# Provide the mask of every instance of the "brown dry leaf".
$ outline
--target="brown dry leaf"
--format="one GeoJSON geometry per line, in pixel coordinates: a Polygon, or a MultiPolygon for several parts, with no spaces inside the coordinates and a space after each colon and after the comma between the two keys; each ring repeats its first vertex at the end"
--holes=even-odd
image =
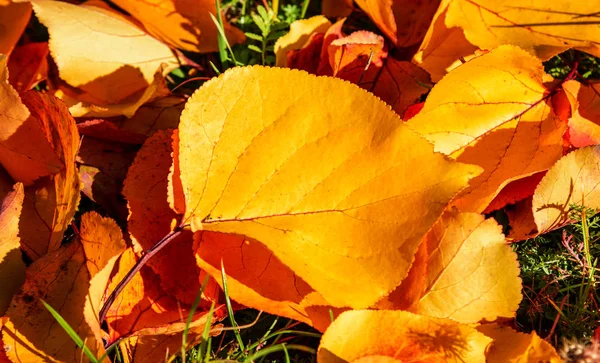
{"type": "Polygon", "coordinates": [[[47,78],[48,68],[47,56],[49,51],[48,45],[45,41],[44,43],[31,43],[21,46],[17,46],[11,54],[8,61],[9,77],[9,83],[20,93],[24,92],[30,89],[40,82],[47,78]]]}
{"type": "Polygon", "coordinates": [[[492,340],[468,325],[464,325],[448,319],[431,318],[402,311],[383,311],[364,310],[343,312],[331,325],[322,337],[316,359],[320,363],[360,362],[419,362],[423,363],[446,362],[486,362],[485,351],[492,340]]]}
{"type": "Polygon", "coordinates": [[[574,80],[570,80],[563,84],[563,88],[571,106],[572,114],[568,122],[569,128],[568,138],[571,145],[577,148],[587,146],[600,144],[600,82],[590,82],[584,85],[574,80]]]}
{"type": "Polygon", "coordinates": [[[501,189],[510,182],[550,168],[563,155],[563,135],[567,126],[552,110],[549,90],[543,84],[544,71],[540,61],[519,48],[511,46],[501,46],[464,64],[451,72],[431,90],[422,111],[406,123],[435,145],[435,150],[445,153],[458,161],[481,166],[485,171],[470,182],[470,187],[462,193],[454,203],[462,211],[483,212],[501,189]]]}
{"type": "Polygon", "coordinates": [[[43,129],[39,126],[39,122],[22,101],[18,93],[8,82],[8,72],[6,66],[6,57],[0,54],[0,97],[3,101],[0,105],[0,163],[15,181],[28,185],[41,177],[57,173],[63,166],[59,158],[48,141],[43,129]]]}
{"type": "Polygon", "coordinates": [[[139,134],[120,129],[114,122],[103,119],[93,119],[80,122],[77,125],[78,130],[80,135],[110,142],[142,145],[146,138],[144,135],[139,134]]]}
{"type": "Polygon", "coordinates": [[[4,315],[13,296],[18,291],[25,280],[25,265],[22,258],[18,233],[19,219],[21,212],[24,195],[24,189],[22,183],[16,183],[13,189],[10,193],[0,200],[0,316],[4,315]]]}
{"type": "Polygon", "coordinates": [[[424,0],[420,1],[408,0],[356,0],[357,5],[362,8],[385,35],[395,44],[399,47],[406,47],[417,44],[422,41],[441,0],[424,0]]]}
{"type": "Polygon", "coordinates": [[[0,0],[0,54],[10,54],[12,50],[17,43],[29,21],[31,13],[31,5],[27,3],[15,3],[11,0],[0,0]]]}
{"type": "Polygon", "coordinates": [[[64,104],[53,96],[35,91],[28,91],[22,95],[23,102],[28,108],[31,113],[30,117],[36,120],[46,134],[47,142],[52,148],[51,152],[58,156],[60,162],[63,166],[56,174],[40,179],[33,185],[25,189],[25,198],[22,215],[20,222],[20,232],[22,248],[33,261],[47,253],[58,249],[63,238],[63,234],[74,215],[79,203],[81,186],[75,160],[80,142],[75,121],[64,104]]]}
{"type": "Polygon", "coordinates": [[[56,310],[85,342],[92,352],[99,357],[104,353],[103,342],[95,338],[99,333],[84,322],[84,304],[89,291],[90,279],[114,257],[120,253],[125,247],[119,228],[114,221],[102,217],[93,211],[82,216],[81,238],[70,242],[56,251],[44,256],[29,266],[26,272],[26,281],[21,291],[13,299],[7,313],[8,320],[2,330],[4,343],[9,347],[7,353],[12,362],[34,362],[42,360],[53,362],[78,362],[83,354],[42,303],[42,299],[56,310]]]}
{"type": "Polygon", "coordinates": [[[477,327],[477,330],[494,340],[492,344],[488,349],[486,353],[487,363],[503,363],[507,362],[516,363],[537,363],[541,362],[552,363],[559,363],[563,361],[550,343],[546,342],[537,335],[535,331],[529,334],[517,332],[509,327],[500,326],[496,324],[487,324],[477,327]]]}
{"type": "MultiPolygon", "coordinates": [[[[88,102],[101,109],[108,109],[105,114],[96,116],[106,116],[111,113],[110,108],[118,108],[112,114],[124,114],[130,116],[156,92],[156,73],[165,74],[177,66],[177,61],[170,49],[165,45],[148,35],[121,16],[109,10],[93,6],[82,5],[78,6],[62,2],[45,0],[34,0],[33,4],[34,10],[41,23],[47,27],[50,35],[49,48],[52,56],[58,68],[60,78],[86,96],[81,98],[84,105],[88,102]],[[121,105],[125,103],[129,104],[128,108],[121,105]]],[[[73,116],[84,116],[83,111],[73,108],[73,116]]],[[[89,113],[85,116],[95,116],[89,113]]]]}
{"type": "Polygon", "coordinates": [[[319,15],[307,19],[303,19],[295,21],[290,25],[290,31],[285,35],[279,38],[274,45],[274,50],[276,57],[276,65],[279,67],[283,67],[287,66],[287,53],[292,50],[296,50],[302,48],[309,40],[313,33],[323,33],[327,31],[332,24],[325,16],[319,15]]]}
{"type": "Polygon", "coordinates": [[[333,78],[312,76],[304,72],[277,68],[248,67],[233,69],[206,83],[189,100],[183,113],[179,130],[181,178],[186,199],[185,223],[190,223],[193,231],[233,233],[261,242],[286,266],[322,295],[327,304],[337,307],[368,308],[396,287],[406,275],[420,241],[454,195],[479,171],[478,167],[453,162],[433,150],[431,145],[409,129],[389,107],[371,94],[349,83],[333,78]]]}
{"type": "Polygon", "coordinates": [[[481,215],[473,213],[460,213],[451,211],[445,213],[429,232],[423,241],[427,249],[424,253],[418,254],[407,279],[393,293],[378,304],[379,308],[396,309],[407,309],[420,315],[443,318],[448,318],[461,323],[476,323],[484,320],[493,321],[499,318],[513,318],[521,300],[521,283],[516,255],[506,243],[501,227],[492,219],[486,219],[481,215]],[[414,301],[407,300],[411,295],[414,301]]]}
{"type": "MultiPolygon", "coordinates": [[[[204,53],[218,51],[218,31],[209,14],[215,15],[215,3],[211,0],[153,0],[149,1],[135,0],[116,0],[113,2],[126,11],[142,23],[147,31],[156,38],[173,47],[182,49],[187,51],[204,53]]],[[[244,34],[238,29],[231,26],[224,20],[224,29],[228,42],[232,45],[244,42],[244,34]]]]}
{"type": "MultiPolygon", "coordinates": [[[[129,212],[128,229],[132,240],[144,250],[148,250],[171,231],[180,221],[180,217],[170,206],[168,201],[169,173],[173,162],[172,153],[172,140],[173,130],[166,130],[157,132],[147,140],[137,154],[133,163],[129,169],[124,183],[123,194],[128,203],[129,212]]],[[[182,302],[191,305],[200,289],[200,284],[204,279],[205,273],[201,272],[196,263],[192,249],[193,237],[191,231],[185,231],[170,243],[158,254],[148,261],[148,265],[160,277],[162,289],[182,302]]]]}
{"type": "Polygon", "coordinates": [[[599,186],[600,180],[600,146],[590,146],[573,151],[558,161],[548,172],[541,181],[536,189],[533,199],[532,207],[535,221],[539,234],[542,234],[572,222],[569,214],[572,205],[584,206],[596,210],[600,210],[600,190],[599,186]]]}
{"type": "MultiPolygon", "coordinates": [[[[189,306],[178,303],[176,299],[161,289],[159,277],[149,267],[143,267],[118,296],[106,315],[106,319],[109,329],[108,344],[114,343],[117,339],[132,336],[138,336],[172,334],[183,331],[186,325],[185,319],[189,314],[189,306]]],[[[131,248],[122,253],[116,264],[116,271],[111,276],[106,291],[110,293],[125,276],[138,259],[131,248]]],[[[208,308],[218,292],[218,286],[213,283],[203,293],[203,299],[194,316],[190,326],[202,326],[206,323],[208,308]]],[[[226,315],[225,305],[217,304],[214,319],[220,319],[226,315]]]]}
{"type": "Polygon", "coordinates": [[[459,28],[454,28],[447,26],[445,22],[448,4],[450,0],[443,0],[440,6],[435,14],[421,45],[418,51],[413,57],[413,61],[428,72],[431,76],[432,81],[439,82],[444,75],[461,64],[461,59],[475,53],[477,47],[471,44],[465,37],[463,30],[459,28]]]}

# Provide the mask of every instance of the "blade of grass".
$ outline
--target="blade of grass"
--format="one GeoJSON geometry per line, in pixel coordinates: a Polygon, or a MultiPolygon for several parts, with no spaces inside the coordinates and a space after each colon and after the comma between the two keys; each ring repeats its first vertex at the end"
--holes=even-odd
{"type": "Polygon", "coordinates": [[[229,61],[226,50],[228,50],[234,65],[238,65],[237,61],[230,45],[228,41],[225,33],[223,24],[220,4],[220,0],[216,0],[217,17],[211,14],[210,15],[213,22],[217,28],[218,34],[219,53],[221,60],[223,66],[225,67],[225,62],[229,61]]]}
{"type": "Polygon", "coordinates": [[[228,290],[227,280],[223,263],[221,263],[221,274],[226,304],[230,321],[237,341],[242,352],[246,350],[239,332],[238,326],[236,322],[234,317],[228,290]]]}
{"type": "Polygon", "coordinates": [[[204,354],[202,353],[206,350],[206,357],[208,357],[209,349],[207,349],[207,345],[210,337],[211,323],[214,312],[215,302],[213,301],[210,308],[209,312],[207,316],[207,321],[204,327],[201,343],[198,349],[198,353],[196,357],[196,362],[200,362],[204,354]]]}
{"type": "Polygon", "coordinates": [[[79,347],[92,363],[98,363],[98,360],[84,342],[77,334],[74,330],[62,316],[47,303],[43,300],[40,300],[44,306],[51,314],[58,323],[75,343],[79,347]]]}
{"type": "Polygon", "coordinates": [[[310,5],[310,0],[306,0],[303,2],[301,14],[300,17],[300,19],[304,19],[306,15],[308,9],[309,3],[310,5]]]}
{"type": "Polygon", "coordinates": [[[209,276],[207,275],[204,280],[196,297],[191,307],[190,311],[188,315],[182,337],[182,343],[181,352],[182,362],[186,362],[186,355],[188,334],[190,325],[198,305],[199,305],[200,300],[203,293],[209,280],[209,276]]]}
{"type": "Polygon", "coordinates": [[[247,357],[243,362],[253,362],[259,358],[264,357],[270,354],[284,350],[290,349],[293,350],[297,350],[307,352],[312,354],[316,354],[316,350],[307,346],[290,344],[283,343],[278,345],[268,347],[260,350],[252,355],[247,357]]]}

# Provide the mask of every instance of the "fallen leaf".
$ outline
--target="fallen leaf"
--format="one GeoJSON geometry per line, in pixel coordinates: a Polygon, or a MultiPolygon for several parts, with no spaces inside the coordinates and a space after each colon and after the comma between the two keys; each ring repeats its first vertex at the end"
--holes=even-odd
{"type": "Polygon", "coordinates": [[[435,150],[448,155],[457,161],[481,166],[485,171],[470,182],[470,187],[464,191],[453,204],[463,211],[483,212],[502,188],[510,182],[549,169],[563,154],[563,135],[567,126],[552,110],[549,97],[551,93],[544,85],[544,72],[541,62],[521,49],[511,46],[501,46],[464,64],[451,72],[431,90],[422,111],[406,123],[435,145],[435,150]]]}
{"type": "Polygon", "coordinates": [[[445,22],[448,4],[450,0],[443,0],[435,14],[419,49],[413,58],[413,62],[418,65],[429,73],[433,82],[438,82],[451,70],[462,64],[461,60],[470,55],[474,54],[478,47],[471,44],[465,37],[463,30],[459,28],[447,26],[445,22]]]}
{"type": "MultiPolygon", "coordinates": [[[[189,306],[180,304],[170,295],[161,290],[159,277],[149,267],[143,267],[140,272],[135,275],[131,281],[118,296],[106,316],[109,332],[108,344],[112,344],[119,339],[132,336],[159,335],[182,332],[186,326],[186,319],[189,314],[189,306]]],[[[106,291],[110,293],[137,261],[136,255],[130,247],[120,257],[116,264],[116,271],[111,276],[106,291]]],[[[216,295],[215,284],[203,292],[203,300],[196,311],[190,326],[204,326],[206,322],[208,309],[210,302],[206,299],[216,295]]],[[[224,305],[218,304],[215,311],[214,321],[223,318],[227,313],[224,305]]],[[[198,294],[199,289],[194,293],[198,294]]]]}
{"type": "MultiPolygon", "coordinates": [[[[246,306],[307,323],[319,330],[324,331],[330,322],[329,309],[336,310],[335,308],[329,307],[320,295],[275,256],[266,246],[255,240],[239,235],[208,232],[199,232],[194,235],[194,248],[199,266],[213,276],[220,276],[222,266],[226,274],[229,293],[238,302],[246,306]],[[326,309],[322,310],[318,307],[322,306],[326,309]]],[[[222,281],[219,277],[215,279],[222,287],[222,281]]]]}
{"type": "Polygon", "coordinates": [[[528,239],[537,236],[537,226],[536,226],[532,210],[532,197],[520,201],[511,206],[508,206],[505,210],[509,220],[510,231],[506,239],[511,242],[515,242],[528,239]]]}
{"type": "Polygon", "coordinates": [[[524,49],[542,60],[546,60],[570,48],[575,48],[594,55],[600,56],[600,30],[595,22],[598,10],[596,4],[588,3],[577,3],[567,0],[554,1],[550,3],[543,1],[535,0],[525,3],[515,0],[450,0],[445,21],[448,27],[461,27],[470,43],[482,49],[491,49],[503,44],[512,44],[524,49]]]}
{"type": "Polygon", "coordinates": [[[128,213],[126,202],[121,193],[127,170],[133,161],[139,147],[134,145],[103,141],[90,137],[84,137],[77,156],[77,160],[83,193],[89,198],[100,205],[106,212],[117,220],[122,221],[126,220],[128,213]]]}
{"type": "Polygon", "coordinates": [[[2,24],[0,31],[0,54],[10,54],[12,50],[17,43],[29,21],[31,13],[31,5],[27,3],[15,3],[11,0],[0,0],[0,24],[2,24]]]}
{"type": "Polygon", "coordinates": [[[356,0],[357,5],[364,10],[384,34],[395,44],[399,47],[406,47],[417,44],[422,41],[436,11],[440,4],[440,0],[425,0],[421,1],[407,0],[390,0],[386,1],[376,0],[356,0]]]}
{"type": "MultiPolygon", "coordinates": [[[[203,0],[199,1],[189,0],[146,1],[138,0],[114,0],[115,4],[122,8],[142,23],[147,31],[153,36],[170,46],[188,51],[204,53],[218,51],[218,41],[219,33],[210,15],[215,15],[215,3],[211,0],[203,0]]],[[[223,22],[226,39],[232,45],[244,42],[244,35],[240,30],[229,25],[224,18],[223,22]]]]}
{"type": "Polygon", "coordinates": [[[81,186],[75,160],[80,142],[75,122],[63,103],[53,96],[35,91],[28,91],[21,96],[24,104],[28,107],[32,118],[45,133],[46,141],[52,148],[52,153],[57,156],[62,166],[58,173],[42,178],[25,190],[25,197],[20,225],[20,232],[22,248],[33,261],[47,253],[58,249],[62,241],[64,233],[75,213],[79,203],[81,186]]]}
{"type": "Polygon", "coordinates": [[[181,180],[186,199],[185,223],[191,223],[192,231],[200,231],[238,234],[262,243],[285,265],[323,296],[328,304],[337,307],[369,307],[396,287],[406,275],[420,241],[453,196],[465,186],[468,180],[479,172],[479,168],[453,162],[433,151],[432,146],[404,125],[397,115],[370,93],[339,79],[312,76],[306,73],[287,69],[249,67],[233,69],[206,83],[188,101],[179,127],[181,180]]]}
{"type": "Polygon", "coordinates": [[[8,75],[5,56],[0,55],[0,97],[3,101],[0,105],[0,149],[0,163],[15,181],[29,185],[41,177],[57,173],[63,166],[47,139],[43,129],[39,125],[39,121],[35,119],[35,115],[31,115],[28,105],[24,104],[16,90],[8,82],[8,75]]]}
{"type": "Polygon", "coordinates": [[[17,91],[21,93],[30,89],[40,82],[47,78],[48,68],[47,56],[48,54],[48,45],[45,41],[44,43],[31,43],[21,46],[17,46],[11,54],[8,61],[9,77],[9,82],[17,91]]]}
{"type": "Polygon", "coordinates": [[[572,114],[568,121],[569,129],[568,138],[571,145],[577,148],[587,146],[600,144],[600,83],[596,82],[590,82],[584,85],[574,80],[565,82],[562,86],[571,106],[572,114]]]}
{"type": "Polygon", "coordinates": [[[533,197],[532,210],[539,234],[543,234],[554,229],[561,227],[571,222],[569,214],[573,205],[583,206],[596,210],[600,210],[600,191],[598,187],[600,170],[600,146],[590,146],[573,151],[559,160],[548,172],[540,182],[533,197]]]}
{"type": "Polygon", "coordinates": [[[107,264],[112,257],[120,253],[124,248],[124,243],[120,237],[120,229],[113,220],[103,218],[94,211],[82,216],[81,238],[71,241],[59,249],[40,258],[27,268],[25,284],[22,289],[13,299],[6,315],[8,319],[2,330],[4,343],[8,346],[7,354],[12,362],[32,362],[37,361],[68,362],[79,361],[83,354],[42,303],[43,299],[60,314],[98,358],[104,353],[103,342],[95,338],[96,334],[84,320],[84,306],[90,285],[90,278],[107,264]]]}
{"type": "MultiPolygon", "coordinates": [[[[171,209],[168,201],[169,175],[173,160],[172,155],[173,151],[172,140],[173,130],[166,130],[157,132],[147,140],[137,154],[133,163],[129,169],[124,183],[123,194],[128,203],[129,212],[128,225],[128,230],[133,241],[141,246],[142,250],[148,250],[169,233],[180,223],[181,216],[171,209]]],[[[161,250],[161,252],[148,261],[148,266],[160,277],[162,289],[184,303],[191,305],[200,289],[200,285],[204,279],[205,275],[197,266],[192,250],[193,238],[190,230],[184,232],[161,250]]]]}
{"type": "Polygon", "coordinates": [[[287,55],[289,51],[302,48],[309,39],[311,35],[316,32],[324,32],[332,25],[326,17],[319,15],[307,19],[303,19],[295,21],[290,25],[290,31],[285,35],[279,38],[274,45],[274,50],[276,57],[276,65],[279,67],[286,67],[287,55]]]}
{"type": "Polygon", "coordinates": [[[352,13],[353,9],[353,4],[352,0],[323,0],[321,6],[321,13],[325,16],[331,18],[347,17],[352,13]]]}
{"type": "Polygon", "coordinates": [[[0,316],[4,315],[13,296],[21,287],[25,279],[25,267],[20,249],[20,243],[18,233],[19,218],[21,212],[24,195],[24,189],[22,183],[16,183],[12,191],[2,199],[0,199],[0,316]]]}
{"type": "MultiPolygon", "coordinates": [[[[33,4],[34,10],[41,23],[47,27],[50,35],[49,48],[52,56],[58,68],[60,78],[69,85],[86,94],[88,100],[93,99],[92,105],[108,108],[108,106],[121,104],[126,100],[131,102],[144,98],[146,102],[150,97],[144,93],[155,94],[152,90],[157,70],[163,75],[177,67],[177,61],[170,49],[165,45],[145,33],[123,17],[116,14],[112,11],[94,6],[78,5],[46,0],[34,0],[33,4]]],[[[141,104],[120,111],[130,117],[141,104]]],[[[74,112],[74,116],[85,116],[74,112]]]]}
{"type": "Polygon", "coordinates": [[[142,145],[146,138],[144,135],[120,129],[116,124],[108,120],[102,119],[93,119],[77,123],[77,127],[80,135],[110,142],[114,142],[128,144],[134,144],[142,145]]]}
{"type": "Polygon", "coordinates": [[[506,362],[523,363],[536,363],[541,362],[556,363],[563,362],[552,345],[539,337],[534,330],[531,334],[519,333],[509,327],[500,326],[497,324],[485,324],[477,327],[477,330],[494,340],[486,353],[487,362],[492,363],[502,363],[506,362]]]}
{"type": "Polygon", "coordinates": [[[344,312],[333,322],[322,337],[317,356],[318,363],[349,362],[431,362],[486,362],[485,351],[492,340],[472,327],[447,319],[432,318],[418,315],[403,311],[386,311],[361,310],[344,312]]]}
{"type": "Polygon", "coordinates": [[[524,178],[515,180],[506,185],[487,207],[483,213],[487,214],[497,210],[501,209],[510,204],[514,204],[529,197],[533,196],[535,189],[545,174],[547,173],[545,172],[540,172],[524,178]]]}

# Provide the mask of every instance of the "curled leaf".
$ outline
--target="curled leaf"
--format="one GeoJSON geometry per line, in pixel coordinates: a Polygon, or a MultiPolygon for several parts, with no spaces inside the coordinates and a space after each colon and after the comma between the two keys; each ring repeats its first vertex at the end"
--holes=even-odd
{"type": "Polygon", "coordinates": [[[492,363],[512,362],[519,363],[535,363],[539,362],[558,363],[563,361],[558,354],[552,345],[539,337],[534,330],[531,334],[520,333],[515,331],[509,327],[505,327],[494,324],[485,324],[478,327],[477,330],[494,340],[486,353],[487,358],[487,362],[492,363]]]}
{"type": "Polygon", "coordinates": [[[11,0],[0,0],[0,24],[2,24],[2,31],[0,34],[0,54],[9,54],[17,43],[29,20],[31,13],[31,5],[27,3],[15,3],[11,0]]]}
{"type": "Polygon", "coordinates": [[[274,50],[276,57],[276,65],[280,67],[286,66],[287,54],[290,50],[298,49],[302,48],[309,39],[312,33],[317,32],[324,32],[332,25],[326,17],[320,15],[305,19],[297,20],[291,24],[289,33],[279,38],[274,45],[274,50]]]}

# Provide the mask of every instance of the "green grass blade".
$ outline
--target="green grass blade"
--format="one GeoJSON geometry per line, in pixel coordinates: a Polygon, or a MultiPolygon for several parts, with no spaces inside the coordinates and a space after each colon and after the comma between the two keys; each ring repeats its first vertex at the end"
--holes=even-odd
{"type": "Polygon", "coordinates": [[[182,337],[182,345],[181,350],[182,362],[186,362],[187,338],[188,340],[189,327],[192,321],[194,315],[201,299],[203,293],[209,280],[209,276],[207,275],[204,280],[196,297],[191,307],[190,311],[188,315],[182,337]]]}
{"type": "Polygon", "coordinates": [[[256,352],[252,355],[247,357],[243,362],[251,362],[255,361],[260,358],[276,352],[287,350],[297,350],[307,352],[312,354],[316,354],[316,350],[307,346],[290,344],[283,343],[278,345],[267,347],[256,352]]]}
{"type": "Polygon", "coordinates": [[[200,362],[203,356],[209,356],[210,348],[206,347],[209,345],[211,325],[212,319],[214,312],[215,303],[213,301],[210,308],[204,328],[200,345],[197,356],[197,362],[200,362]],[[203,354],[205,351],[206,348],[206,353],[203,354]]]}
{"type": "Polygon", "coordinates": [[[47,303],[43,300],[40,300],[44,306],[51,314],[58,323],[65,331],[71,338],[79,348],[83,350],[84,353],[92,363],[98,363],[98,360],[84,342],[77,334],[74,330],[59,313],[55,310],[47,303]]]}
{"type": "Polygon", "coordinates": [[[220,0],[216,0],[217,17],[211,14],[210,15],[213,22],[217,28],[218,32],[219,55],[223,66],[225,67],[225,63],[229,61],[227,54],[227,49],[235,65],[239,64],[238,63],[227,39],[224,29],[222,17],[220,4],[220,0]]]}
{"type": "Polygon", "coordinates": [[[309,3],[310,5],[310,0],[306,0],[303,2],[301,14],[300,17],[300,19],[304,19],[306,15],[308,9],[309,3]]]}
{"type": "MultiPolygon", "coordinates": [[[[224,267],[222,263],[221,268],[221,274],[225,299],[229,317],[231,323],[233,328],[237,328],[239,326],[236,322],[234,317],[228,290],[227,279],[224,267]]],[[[234,329],[233,331],[235,335],[241,351],[245,351],[245,347],[244,345],[238,329],[234,329]]]]}

